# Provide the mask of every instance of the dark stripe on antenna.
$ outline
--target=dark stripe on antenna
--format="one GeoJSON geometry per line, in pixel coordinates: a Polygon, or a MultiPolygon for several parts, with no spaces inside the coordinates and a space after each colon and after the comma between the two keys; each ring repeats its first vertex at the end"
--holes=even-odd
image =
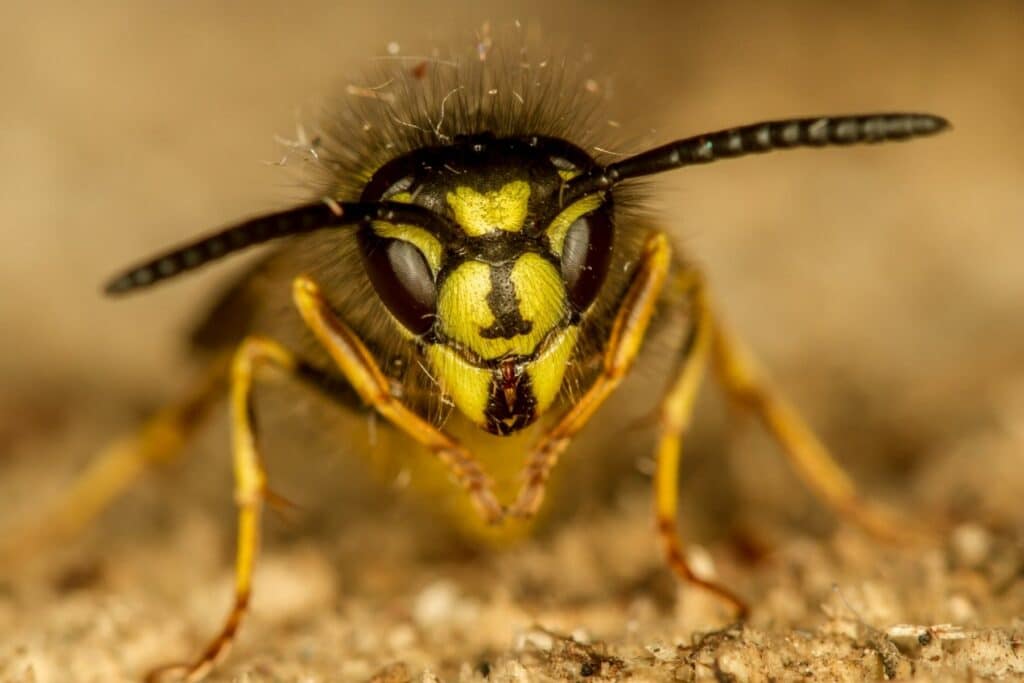
{"type": "Polygon", "coordinates": [[[588,194],[608,188],[623,180],[654,174],[677,168],[781,149],[832,146],[905,140],[940,132],[951,126],[945,118],[929,114],[909,113],[881,113],[875,114],[816,117],[768,121],[681,139],[614,163],[603,169],[597,168],[569,181],[563,194],[563,205],[568,204],[588,194]]]}
{"type": "Polygon", "coordinates": [[[108,282],[105,287],[105,292],[114,296],[152,285],[196,268],[227,255],[277,238],[307,233],[321,229],[355,225],[374,220],[414,224],[433,230],[448,229],[443,219],[429,210],[413,205],[388,202],[339,203],[332,200],[318,202],[251,219],[167,252],[128,269],[108,282]]]}

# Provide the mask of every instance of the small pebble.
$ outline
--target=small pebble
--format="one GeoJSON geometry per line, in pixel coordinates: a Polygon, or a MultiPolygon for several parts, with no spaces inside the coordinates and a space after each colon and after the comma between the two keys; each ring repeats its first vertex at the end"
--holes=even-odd
{"type": "Polygon", "coordinates": [[[953,530],[951,537],[951,548],[957,565],[972,568],[981,566],[989,555],[992,547],[992,538],[988,531],[982,526],[971,523],[966,523],[958,526],[953,530]]]}
{"type": "Polygon", "coordinates": [[[431,584],[421,591],[415,600],[412,611],[413,617],[419,626],[427,628],[451,621],[458,597],[457,589],[453,583],[445,579],[431,584]]]}

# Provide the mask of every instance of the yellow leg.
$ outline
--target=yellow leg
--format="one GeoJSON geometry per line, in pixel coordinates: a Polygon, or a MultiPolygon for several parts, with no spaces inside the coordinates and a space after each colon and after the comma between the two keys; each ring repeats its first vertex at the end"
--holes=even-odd
{"type": "Polygon", "coordinates": [[[435,427],[405,406],[402,402],[391,394],[389,381],[380,369],[372,355],[355,333],[336,316],[322,296],[317,285],[307,277],[300,276],[293,282],[293,294],[296,305],[306,324],[330,355],[362,400],[398,428],[419,443],[430,449],[449,469],[455,478],[468,493],[479,514],[489,523],[496,524],[504,518],[505,512],[494,493],[493,484],[471,452],[453,438],[435,427]]]}
{"type": "Polygon", "coordinates": [[[679,578],[709,590],[733,605],[740,619],[747,617],[748,609],[745,603],[725,587],[697,576],[686,562],[677,523],[678,505],[678,475],[683,436],[689,427],[697,395],[705,373],[712,340],[712,322],[699,282],[694,282],[691,292],[693,327],[683,351],[682,366],[675,381],[666,394],[659,407],[659,437],[656,450],[657,462],[654,483],[657,528],[668,564],[679,578]]]}
{"type": "Polygon", "coordinates": [[[560,456],[572,439],[587,423],[596,411],[619,385],[632,366],[643,340],[667,275],[672,251],[664,234],[656,233],[648,238],[636,272],[617,313],[603,357],[602,371],[594,383],[554,426],[543,435],[527,457],[523,475],[523,484],[509,514],[523,518],[534,517],[542,502],[547,481],[560,456]]]}
{"type": "Polygon", "coordinates": [[[113,502],[151,463],[166,462],[177,456],[216,400],[225,381],[227,361],[219,360],[212,364],[198,384],[178,402],[163,409],[147,420],[137,432],[119,439],[102,452],[77,479],[56,505],[36,523],[23,531],[15,531],[0,544],[0,560],[13,560],[31,555],[33,549],[41,545],[74,536],[113,502]]]}
{"type": "Polygon", "coordinates": [[[729,394],[741,404],[755,413],[781,446],[787,459],[811,491],[840,514],[879,538],[896,543],[919,541],[925,536],[920,530],[909,528],[907,524],[859,499],[853,482],[803,420],[797,410],[761,376],[753,359],[734,335],[719,321],[715,321],[713,351],[717,373],[729,394]]]}
{"type": "Polygon", "coordinates": [[[238,520],[234,604],[221,630],[193,664],[165,666],[151,672],[146,680],[151,682],[163,680],[167,674],[176,673],[185,681],[192,683],[203,679],[230,648],[248,608],[254,563],[259,544],[261,510],[267,492],[266,475],[257,448],[251,396],[255,371],[260,365],[271,364],[291,373],[295,372],[298,364],[292,354],[274,341],[257,337],[250,337],[242,342],[234,356],[231,366],[230,414],[232,427],[233,469],[235,484],[234,496],[238,511],[238,520]]]}

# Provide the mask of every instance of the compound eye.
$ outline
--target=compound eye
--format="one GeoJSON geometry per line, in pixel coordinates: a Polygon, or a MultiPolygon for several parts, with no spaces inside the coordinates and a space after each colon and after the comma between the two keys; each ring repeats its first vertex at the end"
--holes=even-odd
{"type": "Polygon", "coordinates": [[[561,254],[561,271],[563,279],[566,284],[569,300],[577,311],[583,311],[593,303],[607,274],[612,252],[613,228],[609,212],[604,209],[599,209],[575,220],[566,233],[561,254]]]}
{"type": "Polygon", "coordinates": [[[405,240],[380,237],[369,230],[361,232],[360,241],[368,276],[377,294],[395,318],[413,334],[420,335],[427,333],[432,327],[436,311],[436,287],[434,277],[426,258],[419,248],[405,240]]]}

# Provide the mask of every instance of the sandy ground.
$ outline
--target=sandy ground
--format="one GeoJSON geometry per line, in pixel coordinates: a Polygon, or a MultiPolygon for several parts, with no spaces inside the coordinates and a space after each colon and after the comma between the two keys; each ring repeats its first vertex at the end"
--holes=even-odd
{"type": "MultiPolygon", "coordinates": [[[[215,681],[485,680],[729,680],[1022,679],[1024,673],[1024,299],[1024,146],[1018,143],[1024,108],[1024,7],[1018,3],[870,3],[825,11],[818,3],[738,4],[682,11],[675,3],[489,5],[409,9],[400,3],[209,3],[4,6],[0,115],[4,186],[0,290],[0,528],[8,529],[38,513],[100,446],[175,392],[189,365],[181,344],[199,301],[240,266],[227,267],[115,305],[97,295],[98,284],[115,268],[210,226],[295,199],[293,179],[265,162],[279,158],[272,135],[292,136],[295,119],[394,41],[403,49],[484,22],[521,22],[589,47],[607,64],[617,122],[632,140],[651,142],[777,115],[917,108],[949,116],[957,129],[940,139],[905,146],[782,155],[691,170],[661,180],[655,207],[708,270],[727,314],[869,494],[947,533],[937,543],[908,549],[885,546],[831,519],[801,488],[760,433],[710,400],[703,407],[682,479],[682,518],[694,561],[751,599],[753,618],[741,628],[706,594],[676,585],[661,564],[652,530],[646,461],[610,496],[589,502],[534,541],[503,552],[481,552],[454,541],[391,489],[353,491],[338,462],[268,457],[282,489],[303,508],[287,520],[270,515],[252,617],[215,681]]],[[[81,538],[0,569],[0,682],[134,681],[151,666],[191,654],[218,625],[230,595],[231,516],[223,415],[217,414],[187,460],[147,477],[81,538]]]]}

